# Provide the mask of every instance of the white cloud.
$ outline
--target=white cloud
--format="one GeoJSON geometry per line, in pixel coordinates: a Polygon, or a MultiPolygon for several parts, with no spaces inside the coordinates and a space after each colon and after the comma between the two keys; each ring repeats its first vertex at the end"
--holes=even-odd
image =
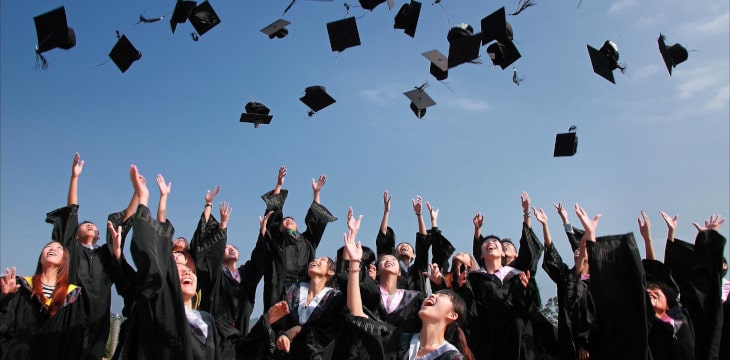
{"type": "Polygon", "coordinates": [[[615,14],[624,10],[630,8],[634,7],[636,5],[636,1],[634,0],[618,0],[611,5],[608,10],[609,15],[610,14],[615,14]]]}
{"type": "Polygon", "coordinates": [[[706,18],[701,20],[685,24],[681,27],[683,32],[689,32],[704,36],[711,35],[727,35],[728,31],[728,25],[730,22],[730,12],[727,11],[722,13],[717,14],[713,17],[706,18]]]}
{"type": "Polygon", "coordinates": [[[484,112],[491,109],[491,105],[487,102],[483,100],[479,99],[447,99],[443,102],[450,106],[457,107],[465,111],[480,112],[484,112]]]}
{"type": "Polygon", "coordinates": [[[371,102],[382,105],[388,103],[393,96],[393,92],[387,89],[369,89],[367,90],[360,90],[360,94],[371,102]]]}
{"type": "Polygon", "coordinates": [[[664,69],[663,62],[662,65],[657,64],[653,64],[639,68],[632,72],[632,77],[639,79],[644,79],[653,76],[659,72],[664,69]]]}
{"type": "Polygon", "coordinates": [[[730,102],[730,86],[726,85],[726,86],[718,88],[714,96],[710,98],[710,100],[706,103],[706,107],[710,109],[716,109],[714,110],[722,109],[728,107],[728,103],[730,102]]]}

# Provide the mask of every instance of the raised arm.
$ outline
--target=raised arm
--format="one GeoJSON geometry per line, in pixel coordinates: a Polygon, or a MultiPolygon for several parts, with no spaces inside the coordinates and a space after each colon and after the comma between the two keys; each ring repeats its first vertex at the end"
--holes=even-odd
{"type": "Polygon", "coordinates": [[[164,178],[161,174],[157,174],[156,178],[158,186],[160,193],[160,197],[158,206],[157,217],[158,222],[165,223],[167,220],[166,216],[167,212],[167,202],[168,196],[171,190],[171,183],[166,183],[164,178]]]}
{"type": "Polygon", "coordinates": [[[527,192],[522,192],[520,198],[523,211],[523,222],[529,227],[531,227],[530,214],[531,201],[527,192]]]}
{"type": "Polygon", "coordinates": [[[640,211],[641,216],[637,220],[640,232],[645,244],[645,258],[649,260],[656,260],[654,249],[651,237],[651,225],[648,217],[644,211],[640,211]]]}
{"type": "Polygon", "coordinates": [[[72,166],[72,170],[71,175],[67,199],[67,205],[78,205],[78,179],[83,170],[84,162],[82,159],[81,161],[79,153],[75,153],[72,166]]]}
{"type": "Polygon", "coordinates": [[[426,202],[427,209],[428,209],[431,221],[431,225],[433,229],[438,227],[437,222],[438,215],[439,213],[439,209],[434,209],[429,202],[426,202]]]}
{"type": "Polygon", "coordinates": [[[211,190],[207,190],[205,197],[205,206],[203,214],[203,218],[205,223],[207,223],[210,218],[211,211],[215,197],[216,197],[220,190],[220,186],[217,186],[211,190]]]}
{"type": "Polygon", "coordinates": [[[347,295],[347,306],[353,316],[360,317],[367,317],[363,310],[362,302],[360,292],[360,284],[359,273],[361,268],[360,264],[362,259],[363,250],[360,242],[356,242],[356,237],[359,230],[362,214],[356,219],[352,216],[352,212],[348,211],[348,231],[344,236],[344,248],[343,255],[349,264],[348,274],[347,295]]]}
{"type": "Polygon", "coordinates": [[[273,194],[279,194],[281,191],[284,181],[285,177],[287,173],[286,167],[282,165],[279,169],[278,172],[277,183],[273,191],[273,194]]]}
{"type": "Polygon", "coordinates": [[[418,221],[418,233],[425,235],[427,234],[425,223],[423,219],[422,212],[422,205],[423,205],[421,196],[417,195],[416,199],[412,199],[412,203],[413,209],[418,221]]]}
{"type": "Polygon", "coordinates": [[[549,231],[547,215],[542,208],[536,209],[533,205],[532,210],[538,222],[540,222],[542,226],[543,232],[544,241],[544,245],[546,248],[552,245],[552,241],[551,236],[549,231]]]}
{"type": "Polygon", "coordinates": [[[389,217],[390,205],[390,201],[392,197],[392,195],[391,197],[386,189],[383,194],[383,199],[384,207],[383,214],[380,225],[380,232],[383,236],[387,234],[388,221],[389,217]]]}
{"type": "Polygon", "coordinates": [[[598,222],[601,216],[600,214],[595,215],[593,219],[590,219],[583,208],[581,208],[576,202],[575,207],[576,214],[578,217],[585,230],[584,236],[589,241],[596,242],[596,230],[598,222]]]}
{"type": "Polygon", "coordinates": [[[481,241],[482,243],[481,234],[481,228],[484,222],[484,215],[478,212],[473,219],[474,228],[473,247],[473,255],[479,265],[483,267],[483,261],[481,257],[481,241]]]}
{"type": "Polygon", "coordinates": [[[312,179],[313,201],[315,203],[320,204],[320,194],[321,190],[325,184],[326,182],[326,175],[323,174],[319,176],[319,177],[315,182],[315,179],[312,179]]]}
{"type": "Polygon", "coordinates": [[[675,238],[675,236],[674,238],[676,226],[677,226],[678,214],[675,214],[674,217],[671,217],[666,213],[660,210],[659,211],[659,212],[666,224],[668,229],[667,240],[671,242],[673,242],[675,238]]]}

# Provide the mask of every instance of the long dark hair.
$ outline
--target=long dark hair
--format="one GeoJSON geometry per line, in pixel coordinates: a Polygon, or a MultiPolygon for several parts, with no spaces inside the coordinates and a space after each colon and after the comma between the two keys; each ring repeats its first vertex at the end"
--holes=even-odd
{"type": "Polygon", "coordinates": [[[452,290],[448,289],[444,289],[436,292],[438,294],[443,294],[449,297],[452,302],[454,311],[458,315],[456,320],[447,325],[444,337],[447,341],[455,346],[461,353],[464,357],[465,360],[474,360],[474,357],[468,345],[466,336],[462,328],[466,326],[467,320],[467,307],[464,299],[452,290]]]}
{"type": "MultiPolygon", "coordinates": [[[[56,314],[58,309],[64,304],[66,296],[68,292],[69,282],[68,282],[70,262],[70,256],[67,249],[62,246],[63,251],[61,264],[57,270],[56,281],[55,287],[50,299],[50,303],[47,308],[48,313],[52,318],[56,314]]],[[[43,292],[41,276],[43,272],[43,268],[41,261],[43,254],[43,250],[42,250],[38,260],[36,271],[32,278],[32,289],[31,298],[35,297],[44,305],[47,299],[43,292]]],[[[51,241],[44,246],[43,249],[49,245],[57,241],[51,241]]]]}

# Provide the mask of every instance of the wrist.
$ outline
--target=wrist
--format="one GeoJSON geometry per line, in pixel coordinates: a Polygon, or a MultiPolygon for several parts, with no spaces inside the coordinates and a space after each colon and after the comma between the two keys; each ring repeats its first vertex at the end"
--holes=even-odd
{"type": "Polygon", "coordinates": [[[206,203],[204,207],[212,207],[212,203],[206,203]]]}

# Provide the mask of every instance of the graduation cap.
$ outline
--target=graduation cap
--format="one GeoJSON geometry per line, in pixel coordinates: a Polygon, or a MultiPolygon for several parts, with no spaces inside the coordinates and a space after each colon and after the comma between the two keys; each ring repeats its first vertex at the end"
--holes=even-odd
{"type": "Polygon", "coordinates": [[[112,49],[109,55],[112,60],[121,71],[123,73],[127,71],[132,64],[134,62],[140,59],[142,55],[132,44],[125,35],[122,35],[112,49]]]}
{"type": "Polygon", "coordinates": [[[403,93],[407,98],[411,100],[410,107],[412,111],[419,119],[426,115],[426,108],[436,105],[435,101],[426,93],[424,89],[429,85],[425,82],[424,84],[409,91],[403,93]]]}
{"type": "Polygon", "coordinates": [[[410,3],[406,3],[402,5],[400,9],[396,15],[394,21],[394,29],[403,29],[406,34],[414,38],[421,8],[421,3],[415,0],[411,0],[410,3]]]}
{"type": "MultiPolygon", "coordinates": [[[[386,0],[359,0],[360,5],[365,9],[368,10],[372,11],[376,6],[382,3],[386,2],[386,0]]],[[[393,0],[387,0],[389,9],[392,9],[394,5],[393,4],[393,0]]]]}
{"type": "Polygon", "coordinates": [[[195,9],[197,5],[197,1],[191,1],[177,0],[172,16],[170,18],[170,23],[172,32],[174,35],[176,28],[177,24],[181,24],[185,22],[195,9]]]}
{"type": "Polygon", "coordinates": [[[619,69],[623,72],[626,66],[618,63],[619,55],[616,44],[613,41],[607,40],[601,48],[597,50],[589,45],[587,45],[587,48],[594,72],[609,81],[615,84],[613,73],[613,70],[619,69]]]}
{"type": "Polygon", "coordinates": [[[188,18],[198,34],[201,36],[220,23],[221,21],[208,1],[205,1],[193,9],[188,18]]]}
{"type": "Polygon", "coordinates": [[[680,290],[671,273],[671,269],[665,264],[656,260],[643,259],[642,264],[646,277],[647,288],[657,287],[663,292],[666,298],[668,308],[672,308],[677,306],[680,292],[680,290]]]}
{"type": "Polygon", "coordinates": [[[502,7],[481,20],[482,41],[482,45],[485,45],[493,41],[504,42],[513,40],[513,32],[511,27],[506,20],[505,9],[506,8],[502,7]]]}
{"type": "Polygon", "coordinates": [[[332,22],[326,24],[332,51],[337,52],[341,52],[348,48],[361,45],[355,17],[350,17],[344,19],[332,22]]]}
{"type": "Polygon", "coordinates": [[[668,47],[665,43],[665,35],[660,34],[658,39],[658,43],[659,49],[666,67],[671,77],[672,72],[672,68],[676,67],[680,63],[685,62],[688,58],[688,51],[681,45],[677,43],[668,47]]]}
{"type": "Polygon", "coordinates": [[[292,23],[283,19],[279,19],[259,31],[265,34],[271,39],[276,38],[282,38],[288,35],[288,31],[285,27],[292,23]]]}
{"type": "Polygon", "coordinates": [[[479,57],[479,49],[481,44],[482,36],[481,34],[473,35],[473,28],[469,25],[463,23],[458,26],[451,28],[446,36],[449,42],[448,68],[452,68],[464,63],[469,62],[479,57]]]}
{"type": "Polygon", "coordinates": [[[241,122],[253,123],[255,128],[258,128],[260,124],[269,124],[273,118],[273,116],[269,115],[270,109],[264,105],[258,102],[248,102],[245,107],[246,112],[241,114],[240,121],[241,122]]]}
{"type": "Polygon", "coordinates": [[[336,102],[336,100],[326,93],[325,87],[321,86],[310,86],[305,89],[305,95],[299,99],[311,109],[309,116],[311,116],[315,113],[336,102]]]}
{"type": "Polygon", "coordinates": [[[48,67],[45,58],[40,54],[55,48],[61,48],[67,50],[75,46],[76,42],[76,38],[74,30],[67,25],[67,19],[64,6],[34,17],[34,21],[38,40],[35,50],[39,60],[43,63],[42,68],[48,67]]]}
{"type": "Polygon", "coordinates": [[[577,135],[574,131],[576,126],[571,126],[568,133],[561,133],[556,135],[553,157],[573,156],[577,150],[578,140],[577,135]]]}
{"type": "Polygon", "coordinates": [[[437,50],[430,50],[421,54],[425,57],[431,62],[430,68],[430,72],[438,81],[445,80],[448,76],[448,60],[446,56],[441,53],[437,50]]]}
{"type": "Polygon", "coordinates": [[[492,61],[493,65],[498,65],[504,70],[512,64],[522,56],[512,41],[507,40],[506,42],[497,42],[490,44],[487,48],[487,53],[492,61]]]}

